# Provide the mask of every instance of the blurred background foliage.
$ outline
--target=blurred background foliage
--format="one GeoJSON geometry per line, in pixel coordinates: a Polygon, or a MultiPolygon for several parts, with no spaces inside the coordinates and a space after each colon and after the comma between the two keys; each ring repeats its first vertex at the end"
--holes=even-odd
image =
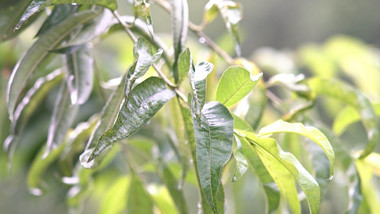
{"type": "MultiPolygon", "coordinates": [[[[380,29],[380,0],[335,0],[306,1],[292,0],[241,0],[244,15],[241,26],[242,44],[242,55],[256,63],[264,73],[265,81],[277,74],[289,74],[341,79],[357,87],[368,97],[375,106],[380,103],[380,29]]],[[[84,170],[79,170],[81,180],[77,186],[61,185],[61,175],[54,168],[62,167],[58,161],[51,165],[43,178],[44,195],[37,197],[28,193],[27,180],[27,170],[45,142],[55,94],[51,93],[30,120],[21,138],[14,160],[11,173],[7,173],[7,164],[6,155],[1,150],[0,159],[0,209],[2,213],[66,213],[80,205],[82,199],[78,196],[78,192],[89,195],[82,208],[82,213],[116,213],[127,203],[116,196],[125,196],[127,187],[133,178],[129,175],[125,178],[128,168],[122,160],[126,158],[125,151],[122,147],[115,148],[116,159],[105,165],[100,173],[84,170]]],[[[241,179],[234,183],[230,182],[233,175],[233,163],[229,163],[222,179],[226,186],[227,213],[264,213],[265,208],[264,195],[256,178],[251,172],[247,172],[241,179]]],[[[94,48],[97,68],[101,77],[95,77],[106,81],[119,76],[125,71],[132,62],[132,43],[123,32],[117,32],[103,39],[94,48]]],[[[41,14],[40,18],[17,38],[0,44],[1,97],[0,101],[1,113],[0,143],[9,135],[9,124],[5,101],[6,84],[11,71],[18,59],[31,44],[45,14],[41,14]]],[[[238,105],[235,110],[252,112],[246,120],[256,129],[281,117],[283,112],[277,109],[288,110],[297,103],[292,93],[275,86],[272,91],[281,99],[280,108],[269,105],[265,108],[263,119],[258,125],[254,113],[259,110],[265,96],[256,88],[245,101],[252,104],[248,110],[238,105]]],[[[165,108],[153,121],[127,143],[138,145],[141,140],[147,148],[136,148],[147,155],[152,148],[169,160],[173,157],[168,145],[170,140],[167,135],[159,131],[158,125],[173,123],[165,115],[165,108]]],[[[334,179],[328,185],[325,197],[321,204],[320,213],[343,213],[348,205],[349,181],[343,166],[337,166],[334,179]]],[[[169,200],[167,189],[158,184],[154,185],[156,179],[152,172],[154,166],[147,165],[147,160],[134,153],[128,159],[133,159],[134,164],[140,166],[144,179],[152,181],[148,189],[154,200],[167,199],[157,203],[170,210],[174,202],[169,200]]],[[[208,84],[213,85],[226,67],[225,62],[211,52],[191,33],[188,45],[191,49],[196,62],[207,59],[216,65],[215,71],[209,78],[208,84]]],[[[329,98],[322,98],[316,109],[307,113],[309,117],[320,121],[320,127],[333,127],[335,118],[346,106],[329,98]]],[[[80,108],[76,123],[88,120],[89,116],[101,110],[107,95],[97,82],[89,102],[80,108]]],[[[233,55],[234,51],[233,42],[227,33],[222,19],[218,17],[215,21],[205,28],[205,32],[225,50],[233,55]]],[[[364,128],[359,122],[349,126],[345,132],[341,131],[340,141],[344,143],[345,147],[361,149],[366,139],[364,128]]],[[[160,8],[153,5],[151,9],[155,31],[170,47],[170,16],[160,8]]],[[[304,149],[315,148],[310,144],[303,148],[293,142],[299,138],[292,135],[280,135],[283,147],[296,155],[300,160],[311,161],[302,155],[304,149]]],[[[197,211],[196,188],[191,184],[194,180],[194,175],[189,173],[185,188],[185,197],[189,204],[190,214],[197,211]]],[[[190,11],[190,19],[195,23],[201,22],[205,1],[196,0],[189,1],[190,11]]],[[[379,157],[373,157],[374,161],[368,164],[369,182],[379,183],[380,161],[375,164],[379,157]]],[[[131,14],[131,9],[125,1],[119,1],[121,14],[131,14]]],[[[380,210],[378,195],[380,189],[373,189],[374,208],[380,210]]],[[[215,88],[209,86],[208,98],[212,100],[215,88]]],[[[176,170],[180,166],[174,162],[168,166],[176,170]]]]}

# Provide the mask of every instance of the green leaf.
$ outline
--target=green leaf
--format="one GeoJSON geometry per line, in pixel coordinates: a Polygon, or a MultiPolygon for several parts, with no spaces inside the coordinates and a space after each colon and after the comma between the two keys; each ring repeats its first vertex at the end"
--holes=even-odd
{"type": "Polygon", "coordinates": [[[148,190],[155,204],[160,212],[160,213],[171,214],[179,214],[178,210],[176,209],[175,204],[170,196],[169,192],[168,191],[165,187],[160,186],[160,187],[153,186],[149,186],[148,190]]]}
{"type": "MultiPolygon", "coordinates": [[[[102,134],[106,131],[111,128],[115,121],[119,113],[121,105],[124,99],[124,84],[120,84],[113,92],[107,101],[105,105],[102,110],[100,119],[91,135],[89,140],[86,146],[86,150],[83,153],[80,158],[81,164],[85,167],[87,164],[88,158],[92,152],[102,134]]],[[[94,163],[94,167],[99,165],[99,162],[94,163]]]]}
{"type": "Polygon", "coordinates": [[[171,171],[166,165],[162,164],[161,168],[162,174],[162,179],[170,194],[177,208],[180,213],[184,214],[188,213],[187,208],[186,202],[182,191],[178,188],[179,185],[177,180],[175,178],[171,171]]]}
{"type": "Polygon", "coordinates": [[[117,214],[122,213],[122,211],[126,208],[127,204],[127,200],[129,200],[129,197],[134,197],[127,194],[128,189],[131,188],[130,185],[131,181],[130,177],[126,176],[122,176],[124,177],[119,177],[107,190],[105,193],[104,198],[101,202],[100,210],[100,214],[117,214]]]}
{"type": "Polygon", "coordinates": [[[314,78],[307,81],[307,84],[310,88],[313,94],[318,96],[322,95],[334,98],[343,102],[355,108],[359,113],[361,117],[363,123],[367,131],[368,142],[366,147],[364,151],[363,150],[359,157],[363,158],[370,154],[375,148],[379,140],[379,130],[376,115],[374,110],[369,100],[362,93],[348,85],[337,81],[318,78],[314,78]]]}
{"type": "Polygon", "coordinates": [[[125,86],[125,94],[128,98],[128,95],[134,83],[138,78],[143,76],[153,64],[155,61],[159,59],[163,51],[162,49],[159,49],[156,54],[153,55],[152,52],[151,47],[148,41],[140,37],[134,47],[134,56],[135,60],[133,64],[129,69],[127,74],[125,86]]]}
{"type": "MultiPolygon", "coordinates": [[[[335,134],[340,135],[345,131],[348,126],[360,120],[360,116],[356,109],[350,106],[345,108],[341,111],[339,113],[336,117],[333,124],[333,130],[335,134]]],[[[373,104],[373,108],[377,116],[380,116],[380,103],[376,103],[378,104],[373,104]]]]}
{"type": "Polygon", "coordinates": [[[187,0],[170,0],[171,9],[172,25],[173,38],[174,56],[175,59],[173,67],[174,69],[174,77],[176,84],[178,81],[179,77],[177,67],[180,53],[183,51],[186,45],[188,26],[189,16],[188,5],[187,0]]]}
{"type": "MultiPolygon", "coordinates": [[[[14,29],[23,13],[28,6],[32,0],[21,0],[7,1],[3,0],[0,4],[0,42],[10,39],[19,34],[23,29],[14,29]]],[[[32,23],[32,21],[31,20],[28,24],[32,23]]]]}
{"type": "Polygon", "coordinates": [[[67,144],[63,143],[60,146],[52,150],[48,155],[44,157],[44,155],[46,151],[46,147],[42,147],[37,155],[33,161],[30,169],[28,172],[27,178],[27,182],[29,190],[33,195],[39,196],[43,194],[43,191],[41,185],[42,176],[44,172],[59,156],[63,151],[66,145],[67,144]]]}
{"type": "MultiPolygon", "coordinates": [[[[251,144],[244,138],[237,136],[242,146],[242,150],[245,157],[248,161],[250,168],[260,181],[260,182],[265,194],[267,204],[266,213],[271,213],[275,212],[278,208],[280,203],[280,191],[278,187],[274,181],[271,175],[265,167],[262,161],[259,157],[255,150],[253,149],[251,144]]],[[[290,189],[287,191],[283,191],[288,203],[293,201],[298,200],[292,193],[296,192],[293,179],[292,177],[291,179],[287,176],[280,180],[281,184],[286,186],[280,186],[283,187],[287,187],[290,189]]],[[[281,177],[282,170],[271,172],[277,177],[281,177]]],[[[297,207],[292,209],[295,210],[299,208],[297,207]]]]}
{"type": "Polygon", "coordinates": [[[88,99],[92,91],[93,85],[93,58],[89,48],[85,46],[73,53],[65,55],[67,72],[68,73],[67,78],[68,89],[70,93],[70,97],[72,105],[80,105],[85,103],[88,99]]]}
{"type": "Polygon", "coordinates": [[[258,132],[258,137],[268,137],[275,133],[281,133],[285,132],[298,134],[306,137],[312,140],[322,148],[329,160],[330,164],[330,176],[334,175],[333,174],[333,170],[335,159],[335,155],[332,147],[329,141],[325,135],[320,131],[316,128],[311,126],[305,126],[301,123],[290,123],[280,120],[278,120],[271,124],[260,129],[259,134],[258,132]]]}
{"type": "Polygon", "coordinates": [[[194,112],[197,116],[197,118],[200,117],[201,111],[206,101],[206,79],[208,75],[212,70],[214,66],[210,63],[208,62],[201,62],[196,65],[195,70],[193,67],[189,72],[189,78],[191,87],[193,92],[192,105],[192,111],[194,107],[194,112]]]}
{"type": "Polygon", "coordinates": [[[154,34],[153,29],[153,24],[150,11],[150,5],[149,0],[135,0],[134,2],[134,6],[135,18],[137,18],[137,16],[141,16],[145,21],[148,28],[149,33],[152,37],[152,39],[154,34]]]}
{"type": "Polygon", "coordinates": [[[241,55],[240,40],[239,33],[239,22],[241,21],[242,17],[242,10],[240,4],[237,3],[233,1],[227,0],[211,0],[206,4],[205,9],[205,15],[204,20],[205,22],[209,22],[213,20],[216,16],[217,10],[220,13],[224,21],[226,26],[234,41],[235,45],[236,54],[239,56],[241,55]]]}
{"type": "Polygon", "coordinates": [[[54,150],[58,147],[64,142],[66,135],[74,120],[78,111],[79,107],[78,105],[71,105],[69,95],[69,91],[66,84],[64,82],[60,90],[56,100],[49,128],[47,139],[47,146],[45,156],[53,150],[54,150]]]}
{"type": "Polygon", "coordinates": [[[232,152],[233,150],[233,156],[236,162],[235,170],[234,175],[232,179],[232,182],[234,182],[238,180],[242,175],[244,175],[247,170],[249,166],[248,163],[243,154],[242,147],[240,141],[234,138],[232,152]]]}
{"type": "Polygon", "coordinates": [[[261,79],[262,73],[254,76],[250,74],[250,72],[244,68],[240,66],[231,66],[224,72],[218,84],[217,89],[216,96],[216,100],[228,107],[232,106],[248,94],[257,83],[261,79]]]}
{"type": "Polygon", "coordinates": [[[178,61],[178,79],[179,77],[178,83],[181,83],[184,77],[187,75],[191,68],[192,64],[192,59],[190,51],[187,47],[183,52],[180,53],[178,61]]]}
{"type": "Polygon", "coordinates": [[[292,154],[284,151],[281,148],[277,143],[275,139],[269,138],[258,138],[253,132],[238,131],[237,134],[247,139],[251,144],[252,149],[256,151],[265,166],[272,177],[278,185],[282,194],[286,197],[288,202],[294,213],[300,213],[300,206],[298,200],[297,193],[293,183],[289,180],[290,176],[296,179],[306,196],[309,206],[310,213],[314,214],[318,213],[320,198],[320,190],[317,182],[292,154]]]}
{"type": "Polygon", "coordinates": [[[75,14],[69,17],[63,21],[51,28],[42,35],[40,37],[28,50],[25,55],[18,63],[13,70],[10,79],[8,83],[7,98],[8,104],[8,110],[11,120],[13,120],[14,110],[20,95],[25,87],[28,80],[31,76],[36,70],[39,64],[41,64],[47,56],[50,50],[56,47],[64,40],[67,35],[80,25],[87,22],[99,14],[95,11],[83,11],[83,12],[75,14]]]}
{"type": "Polygon", "coordinates": [[[127,207],[127,213],[136,213],[153,214],[153,202],[149,195],[146,191],[143,184],[137,176],[133,174],[128,192],[129,198],[128,196],[127,207]]]}
{"type": "Polygon", "coordinates": [[[64,5],[59,5],[55,6],[53,10],[46,20],[44,22],[38,31],[35,37],[37,37],[41,35],[49,29],[65,19],[66,18],[74,13],[77,9],[77,7],[69,4],[62,4],[64,5]]]}
{"type": "Polygon", "coordinates": [[[20,28],[30,17],[47,7],[62,4],[74,4],[93,5],[97,5],[109,8],[111,10],[116,10],[117,8],[117,1],[115,0],[33,0],[30,4],[26,9],[19,21],[16,27],[16,29],[20,28]]]}
{"type": "Polygon", "coordinates": [[[113,127],[105,132],[100,138],[89,158],[85,167],[90,168],[95,167],[94,159],[98,158],[103,152],[110,149],[115,142],[122,140],[135,133],[143,127],[156,113],[165,103],[175,96],[174,92],[166,88],[164,81],[155,77],[150,77],[132,89],[127,100],[125,100],[118,117],[113,127]]]}
{"type": "Polygon", "coordinates": [[[196,110],[192,109],[193,124],[196,143],[197,169],[199,174],[200,182],[202,190],[206,197],[208,203],[214,212],[215,213],[221,212],[217,208],[217,201],[216,197],[221,181],[221,174],[223,168],[230,158],[232,151],[233,129],[233,118],[226,107],[217,102],[211,102],[204,105],[204,108],[202,109],[199,124],[196,118],[196,110]]]}

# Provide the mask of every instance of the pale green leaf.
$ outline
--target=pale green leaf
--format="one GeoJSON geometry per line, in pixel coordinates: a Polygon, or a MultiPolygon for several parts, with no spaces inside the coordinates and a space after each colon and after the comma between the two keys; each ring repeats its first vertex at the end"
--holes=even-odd
{"type": "Polygon", "coordinates": [[[214,212],[215,214],[220,212],[217,207],[217,193],[219,188],[222,170],[224,166],[230,158],[232,153],[233,127],[233,118],[226,107],[217,102],[211,102],[204,105],[198,122],[196,118],[197,116],[194,108],[192,110],[194,131],[196,143],[197,169],[199,174],[200,182],[202,190],[206,197],[208,203],[214,212]]]}
{"type": "MultiPolygon", "coordinates": [[[[245,139],[239,136],[238,137],[242,146],[242,150],[245,157],[248,161],[250,168],[260,181],[262,187],[265,193],[266,201],[267,202],[266,213],[272,213],[278,209],[280,202],[280,191],[278,187],[274,181],[271,175],[265,167],[263,163],[260,159],[258,155],[252,147],[252,145],[245,139]]],[[[281,182],[281,188],[286,186],[290,189],[286,191],[282,190],[283,194],[288,202],[289,203],[296,199],[292,193],[296,192],[294,189],[294,181],[289,180],[287,176],[278,182],[281,182]]],[[[285,174],[282,170],[271,172],[277,177],[281,176],[281,173],[285,174]]],[[[294,202],[293,210],[298,209],[298,205],[294,202]]]]}
{"type": "MultiPolygon", "coordinates": [[[[333,124],[333,130],[335,134],[340,135],[345,131],[348,126],[360,120],[360,116],[356,109],[350,106],[345,108],[341,111],[339,113],[336,117],[333,124]]],[[[373,104],[373,108],[377,116],[380,116],[380,103],[376,103],[378,104],[373,104]]]]}
{"type": "Polygon", "coordinates": [[[250,72],[244,68],[240,66],[231,66],[224,72],[217,86],[216,99],[227,107],[232,106],[248,94],[257,83],[261,79],[262,73],[254,76],[250,74],[250,72]]]}
{"type": "Polygon", "coordinates": [[[130,197],[134,197],[127,194],[129,187],[130,189],[131,178],[127,176],[124,176],[119,178],[113,183],[111,185],[107,190],[104,195],[104,197],[102,201],[101,202],[100,210],[100,214],[117,214],[122,213],[125,209],[127,205],[127,201],[130,197]]]}
{"type": "Polygon", "coordinates": [[[259,134],[258,132],[258,137],[269,136],[275,133],[288,133],[286,132],[298,134],[306,137],[312,140],[322,148],[329,160],[330,164],[330,176],[334,175],[333,174],[333,170],[335,159],[335,155],[332,147],[329,141],[325,135],[320,131],[316,128],[311,126],[305,126],[301,123],[290,123],[280,120],[279,120],[260,129],[259,134]]]}
{"type": "Polygon", "coordinates": [[[153,214],[153,201],[145,189],[144,185],[143,184],[140,179],[136,175],[132,174],[132,177],[129,188],[128,193],[129,196],[127,202],[127,213],[136,213],[153,214]]]}
{"type": "Polygon", "coordinates": [[[137,18],[137,16],[141,16],[145,21],[148,28],[149,33],[152,37],[152,39],[154,34],[153,29],[153,24],[150,11],[150,5],[149,0],[135,0],[134,2],[134,6],[135,18],[137,18]]]}
{"type": "Polygon", "coordinates": [[[178,59],[180,54],[184,49],[186,45],[188,26],[189,16],[189,12],[187,0],[170,0],[171,9],[172,27],[173,38],[174,56],[175,61],[173,66],[174,70],[174,77],[176,84],[178,81],[178,77],[179,79],[177,67],[178,63],[178,59]]]}
{"type": "Polygon", "coordinates": [[[273,138],[258,138],[253,132],[237,131],[238,135],[247,139],[251,144],[252,149],[256,151],[263,163],[274,180],[278,185],[282,194],[284,195],[293,212],[296,213],[300,213],[300,207],[296,190],[294,187],[294,181],[291,185],[289,178],[293,177],[299,184],[306,196],[309,206],[310,213],[314,214],[318,213],[320,201],[320,190],[318,184],[310,174],[299,162],[292,154],[284,151],[281,148],[273,138]],[[286,181],[286,185],[282,182],[286,181]]]}
{"type": "Polygon", "coordinates": [[[165,187],[161,186],[157,187],[158,186],[148,186],[148,189],[147,189],[152,198],[160,213],[165,214],[177,214],[181,213],[176,209],[175,204],[168,191],[165,187]]]}
{"type": "Polygon", "coordinates": [[[8,83],[7,97],[8,105],[8,110],[11,120],[13,120],[13,116],[16,105],[20,95],[25,87],[28,80],[31,76],[36,70],[39,64],[41,64],[47,56],[50,50],[51,50],[58,46],[65,38],[68,34],[74,30],[78,26],[87,22],[99,14],[95,11],[84,11],[73,15],[51,28],[42,35],[39,38],[28,50],[26,53],[17,64],[13,70],[10,79],[8,83]]]}
{"type": "Polygon", "coordinates": [[[98,158],[102,153],[110,149],[114,143],[124,139],[140,130],[156,113],[165,103],[175,96],[174,92],[166,88],[164,81],[155,77],[151,77],[134,87],[130,93],[128,99],[126,99],[121,109],[118,117],[114,125],[101,136],[86,164],[85,167],[91,168],[96,167],[95,165],[94,159],[98,158]]]}
{"type": "Polygon", "coordinates": [[[72,105],[80,105],[85,103],[88,99],[92,91],[93,83],[93,66],[93,58],[89,48],[85,46],[73,53],[65,55],[67,74],[68,72],[67,79],[68,89],[70,93],[70,97],[72,105]]]}
{"type": "Polygon", "coordinates": [[[338,81],[324,79],[318,78],[314,78],[307,81],[307,84],[310,88],[313,94],[318,96],[322,95],[334,98],[343,102],[353,107],[358,111],[362,121],[367,131],[368,142],[366,148],[361,154],[361,158],[363,158],[370,154],[375,148],[379,140],[379,130],[376,115],[374,110],[369,100],[362,93],[348,85],[338,81]]]}

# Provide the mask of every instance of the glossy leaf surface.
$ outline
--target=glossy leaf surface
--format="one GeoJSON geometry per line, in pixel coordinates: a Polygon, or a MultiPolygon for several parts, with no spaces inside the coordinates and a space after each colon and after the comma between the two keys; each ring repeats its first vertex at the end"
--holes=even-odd
{"type": "Polygon", "coordinates": [[[231,106],[235,104],[248,94],[261,78],[262,74],[259,74],[255,76],[251,75],[249,71],[242,67],[238,66],[231,66],[224,72],[218,84],[216,95],[216,100],[218,101],[227,107],[231,106]]]}
{"type": "Polygon", "coordinates": [[[233,127],[233,119],[227,108],[217,102],[212,102],[205,104],[200,117],[200,123],[195,119],[196,115],[192,110],[194,131],[196,143],[196,152],[199,177],[202,190],[205,195],[210,206],[215,213],[219,212],[216,205],[218,200],[216,198],[220,182],[222,170],[224,166],[230,158],[232,153],[233,127]]]}
{"type": "Polygon", "coordinates": [[[125,100],[118,117],[112,128],[108,130],[101,136],[97,145],[89,158],[85,167],[93,168],[94,160],[104,151],[110,149],[115,142],[122,140],[135,133],[143,127],[156,113],[164,104],[174,97],[175,93],[172,91],[166,88],[164,81],[155,77],[151,77],[141,83],[132,89],[127,100],[125,100]]]}

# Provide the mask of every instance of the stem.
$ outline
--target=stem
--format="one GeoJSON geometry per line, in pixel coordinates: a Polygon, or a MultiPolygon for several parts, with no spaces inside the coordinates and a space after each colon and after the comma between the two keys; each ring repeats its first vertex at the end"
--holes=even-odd
{"type": "MultiPolygon", "coordinates": [[[[222,49],[211,39],[202,31],[202,27],[200,27],[195,24],[189,20],[188,27],[188,28],[200,38],[204,39],[205,42],[208,47],[216,53],[229,64],[232,65],[234,65],[234,59],[226,52],[222,49]]],[[[161,0],[156,0],[156,4],[157,2],[159,6],[165,10],[170,13],[171,9],[169,4],[168,3],[161,0]]]]}
{"type": "MultiPolygon", "coordinates": [[[[187,102],[187,99],[185,95],[179,90],[177,85],[172,82],[171,81],[161,70],[157,65],[153,64],[153,67],[161,78],[162,78],[169,87],[173,89],[178,96],[184,101],[187,102]]],[[[127,25],[126,23],[122,21],[121,17],[118,13],[117,11],[113,11],[113,14],[121,25],[123,26],[123,28],[127,33],[132,40],[133,42],[137,42],[137,39],[133,32],[130,29],[131,26],[127,25]]]]}

